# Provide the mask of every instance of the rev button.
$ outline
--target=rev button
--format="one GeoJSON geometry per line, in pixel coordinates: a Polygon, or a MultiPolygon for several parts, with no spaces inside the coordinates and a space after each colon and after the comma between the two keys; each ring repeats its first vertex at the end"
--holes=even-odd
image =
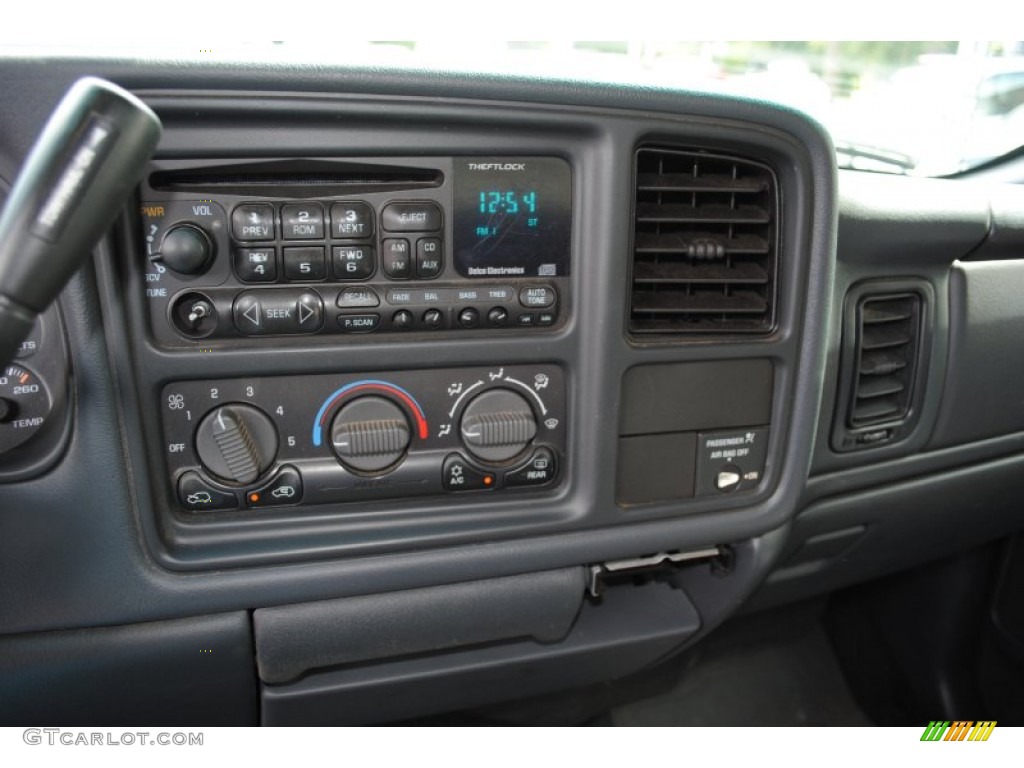
{"type": "Polygon", "coordinates": [[[323,302],[318,293],[306,290],[252,290],[241,293],[235,300],[233,307],[234,324],[240,333],[251,336],[264,335],[286,335],[316,333],[323,324],[323,302]]]}

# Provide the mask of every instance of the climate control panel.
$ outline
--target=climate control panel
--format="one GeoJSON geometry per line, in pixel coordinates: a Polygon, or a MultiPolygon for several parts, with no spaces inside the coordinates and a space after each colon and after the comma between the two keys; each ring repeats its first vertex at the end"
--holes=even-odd
{"type": "Polygon", "coordinates": [[[161,395],[164,445],[172,496],[178,508],[195,513],[447,495],[497,493],[553,488],[566,475],[567,411],[563,371],[554,365],[515,365],[436,370],[175,382],[167,385],[161,395]]]}

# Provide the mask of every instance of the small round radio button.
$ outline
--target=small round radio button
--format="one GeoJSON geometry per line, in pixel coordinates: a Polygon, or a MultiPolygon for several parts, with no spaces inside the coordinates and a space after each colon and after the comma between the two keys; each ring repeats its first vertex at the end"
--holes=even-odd
{"type": "Polygon", "coordinates": [[[436,309],[429,309],[423,313],[422,319],[424,326],[431,330],[440,329],[443,325],[444,320],[442,311],[436,309]]]}

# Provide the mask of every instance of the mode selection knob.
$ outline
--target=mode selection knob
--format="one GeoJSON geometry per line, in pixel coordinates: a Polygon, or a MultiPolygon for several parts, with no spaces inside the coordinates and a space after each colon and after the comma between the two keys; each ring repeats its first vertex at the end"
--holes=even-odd
{"type": "Polygon", "coordinates": [[[205,270],[215,253],[215,244],[208,234],[199,226],[189,223],[172,225],[163,236],[157,253],[152,256],[152,260],[160,262],[173,271],[182,274],[197,274],[205,270]]]}
{"type": "Polygon", "coordinates": [[[379,472],[387,469],[403,458],[411,441],[411,428],[405,412],[393,402],[383,397],[367,396],[355,399],[344,405],[333,418],[331,436],[334,452],[346,467],[361,472],[379,472]]]}
{"type": "Polygon", "coordinates": [[[271,419],[256,407],[240,404],[232,404],[217,408],[206,416],[199,425],[196,436],[196,447],[201,463],[211,473],[221,479],[249,485],[271,466],[277,454],[278,446],[277,431],[271,419]]]}
{"type": "Polygon", "coordinates": [[[477,396],[468,404],[462,415],[460,428],[462,439],[469,452],[483,461],[497,463],[509,460],[521,453],[532,441],[537,431],[535,415],[529,403],[518,393],[504,389],[492,389],[477,396]]]}

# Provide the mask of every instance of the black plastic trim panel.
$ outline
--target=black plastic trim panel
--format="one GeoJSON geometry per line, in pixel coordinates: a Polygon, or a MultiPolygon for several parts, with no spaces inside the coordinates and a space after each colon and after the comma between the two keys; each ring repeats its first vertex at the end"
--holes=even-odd
{"type": "MultiPolygon", "coordinates": [[[[62,89],[81,71],[107,76],[137,91],[157,109],[167,126],[164,157],[222,157],[235,151],[351,156],[352,150],[495,151],[496,135],[509,153],[560,153],[574,164],[576,232],[573,277],[574,314],[565,327],[544,339],[510,339],[498,347],[482,339],[406,347],[377,343],[315,353],[295,344],[214,355],[198,352],[168,356],[134,334],[139,286],[120,269],[128,255],[106,245],[98,251],[99,295],[86,271],[67,294],[69,329],[79,397],[79,418],[64,462],[39,482],[2,489],[5,536],[0,540],[1,612],[5,632],[128,622],[390,591],[564,567],[658,551],[748,540],[787,522],[798,506],[818,415],[833,272],[835,180],[830,143],[820,127],[794,112],[753,102],[667,91],[623,90],[608,86],[379,71],[335,71],[296,67],[167,66],[134,62],[53,61],[41,82],[36,61],[6,59],[3,98],[20,106],[18,117],[0,115],[0,131],[7,137],[0,172],[12,171],[62,89]],[[530,508],[534,523],[470,534],[461,529],[440,530],[431,539],[410,539],[388,525],[388,506],[366,506],[366,513],[381,512],[381,524],[371,536],[352,537],[343,517],[331,512],[300,522],[279,518],[245,541],[216,540],[197,547],[167,537],[152,506],[157,460],[138,460],[159,434],[153,396],[169,379],[228,377],[259,371],[294,374],[381,369],[389,355],[410,369],[452,364],[548,363],[568,366],[573,433],[570,439],[571,478],[557,494],[495,504],[496,511],[530,508]],[[784,200],[783,259],[790,277],[780,293],[779,330],[767,339],[635,349],[624,339],[633,150],[640,142],[697,146],[756,156],[776,167],[784,200]],[[604,425],[617,423],[621,372],[638,364],[748,359],[768,359],[773,365],[772,439],[763,490],[735,503],[718,498],[675,504],[623,511],[614,504],[615,445],[604,425]],[[63,568],[41,570],[33,564],[45,558],[61,559],[63,568]]],[[[729,591],[742,594],[771,558],[756,563],[729,591]]],[[[460,510],[484,520],[491,509],[469,501],[460,510]]]]}

